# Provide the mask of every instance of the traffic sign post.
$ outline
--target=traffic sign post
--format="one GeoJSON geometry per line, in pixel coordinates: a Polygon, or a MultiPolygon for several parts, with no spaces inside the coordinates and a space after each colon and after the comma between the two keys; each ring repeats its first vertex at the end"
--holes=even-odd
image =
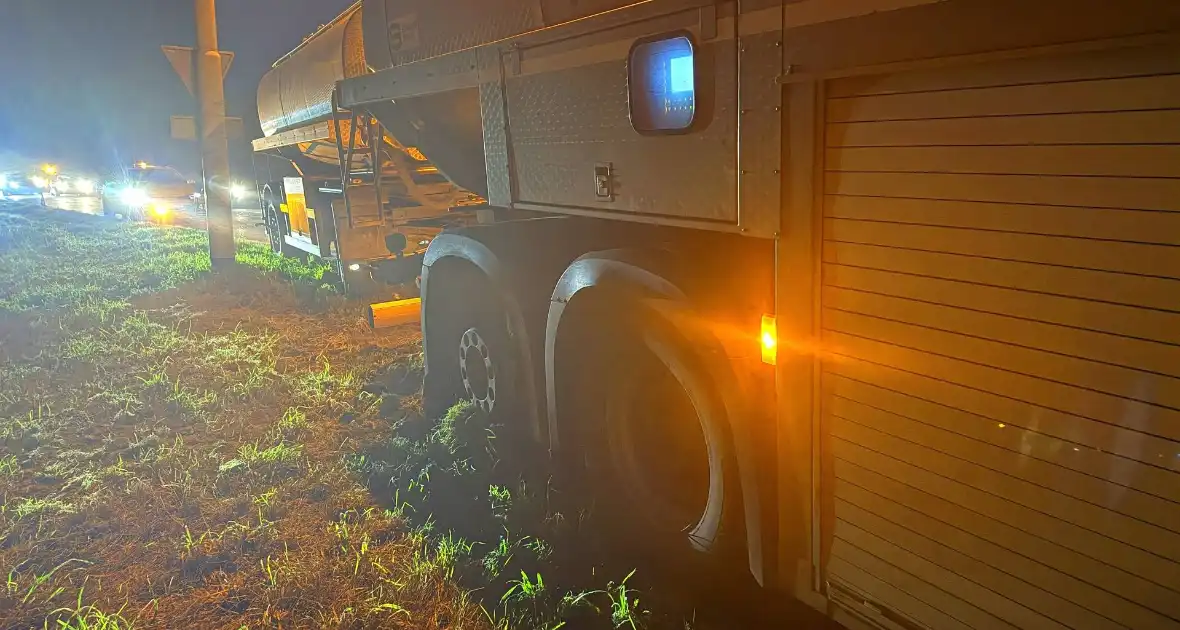
{"type": "MultiPolygon", "coordinates": [[[[235,249],[230,192],[227,186],[211,186],[212,181],[229,182],[228,125],[225,110],[223,78],[232,64],[234,54],[218,50],[215,0],[195,0],[197,47],[163,46],[163,52],[189,91],[196,96],[198,104],[193,133],[200,141],[211,262],[214,269],[231,266],[235,259],[235,249]]],[[[172,121],[173,134],[177,134],[178,122],[175,116],[172,121]]]]}

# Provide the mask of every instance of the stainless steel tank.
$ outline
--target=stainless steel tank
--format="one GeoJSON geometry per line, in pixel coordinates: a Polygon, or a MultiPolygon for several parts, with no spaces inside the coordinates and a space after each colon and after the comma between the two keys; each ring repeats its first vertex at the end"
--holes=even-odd
{"type": "Polygon", "coordinates": [[[269,136],[324,120],[332,116],[331,97],[336,81],[367,73],[364,50],[361,3],[358,1],[329,24],[323,27],[294,50],[275,63],[272,69],[265,74],[259,86],[257,100],[259,117],[264,135],[269,136]]]}

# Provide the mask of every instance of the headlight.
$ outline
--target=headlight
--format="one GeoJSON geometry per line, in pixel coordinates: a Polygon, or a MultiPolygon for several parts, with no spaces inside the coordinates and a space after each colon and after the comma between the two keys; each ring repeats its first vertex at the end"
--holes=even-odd
{"type": "Polygon", "coordinates": [[[96,185],[94,181],[82,179],[74,181],[74,189],[78,192],[84,194],[90,194],[94,192],[96,185]]]}
{"type": "Polygon", "coordinates": [[[35,176],[31,178],[31,182],[38,188],[43,188],[47,187],[48,181],[44,178],[39,176],[35,176]]]}
{"type": "Polygon", "coordinates": [[[156,216],[163,217],[167,216],[171,211],[171,207],[167,204],[163,202],[157,202],[151,205],[151,210],[156,216]]]}
{"type": "Polygon", "coordinates": [[[120,194],[121,201],[130,206],[141,206],[145,205],[149,202],[149,198],[146,192],[141,189],[132,187],[127,187],[122,190],[120,194]]]}
{"type": "Polygon", "coordinates": [[[231,196],[235,200],[243,200],[250,194],[246,186],[239,184],[235,184],[230,187],[231,196]]]}

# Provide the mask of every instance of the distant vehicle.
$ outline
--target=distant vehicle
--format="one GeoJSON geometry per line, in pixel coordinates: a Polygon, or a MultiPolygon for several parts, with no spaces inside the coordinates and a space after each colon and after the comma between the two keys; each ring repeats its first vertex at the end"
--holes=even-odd
{"type": "Polygon", "coordinates": [[[13,173],[11,174],[0,174],[0,200],[41,199],[43,194],[46,181],[38,176],[29,176],[21,174],[13,173]]]}
{"type": "Polygon", "coordinates": [[[97,183],[94,179],[80,176],[68,175],[62,175],[53,180],[49,186],[49,194],[52,196],[96,196],[98,191],[97,183]]]}
{"type": "MultiPolygon", "coordinates": [[[[228,189],[231,203],[234,208],[250,208],[255,209],[260,208],[259,193],[257,186],[251,181],[232,179],[228,185],[218,176],[214,176],[210,185],[216,189],[228,189]]],[[[209,191],[202,188],[201,197],[207,197],[209,191]]]]}
{"type": "Polygon", "coordinates": [[[152,166],[140,163],[124,172],[121,176],[103,183],[101,194],[104,215],[119,216],[133,220],[166,219],[178,211],[192,211],[200,206],[199,195],[194,183],[172,167],[152,166]]]}

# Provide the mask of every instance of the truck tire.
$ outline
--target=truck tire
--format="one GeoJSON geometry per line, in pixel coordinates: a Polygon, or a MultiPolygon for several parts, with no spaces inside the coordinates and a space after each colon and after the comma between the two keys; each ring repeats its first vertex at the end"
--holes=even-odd
{"type": "Polygon", "coordinates": [[[292,256],[294,248],[285,243],[283,236],[288,233],[286,216],[281,210],[282,199],[280,190],[273,188],[271,183],[263,187],[264,216],[265,226],[270,246],[274,253],[285,256],[292,256]]]}
{"type": "Polygon", "coordinates": [[[726,410],[707,373],[683,341],[662,326],[637,324],[619,325],[598,340],[595,348],[579,348],[586,356],[565,365],[576,365],[577,381],[568,391],[560,413],[575,423],[582,490],[594,497],[596,507],[606,510],[602,522],[616,540],[665,567],[678,570],[735,569],[741,558],[742,509],[737,468],[726,410]]]}
{"type": "Polygon", "coordinates": [[[440,416],[452,404],[463,401],[469,402],[489,416],[489,423],[510,429],[524,423],[517,415],[519,400],[515,390],[518,364],[509,333],[506,316],[488,281],[478,271],[452,267],[445,279],[439,276],[435,286],[446,285],[429,306],[431,317],[426,333],[427,367],[427,404],[429,413],[440,416]]]}

